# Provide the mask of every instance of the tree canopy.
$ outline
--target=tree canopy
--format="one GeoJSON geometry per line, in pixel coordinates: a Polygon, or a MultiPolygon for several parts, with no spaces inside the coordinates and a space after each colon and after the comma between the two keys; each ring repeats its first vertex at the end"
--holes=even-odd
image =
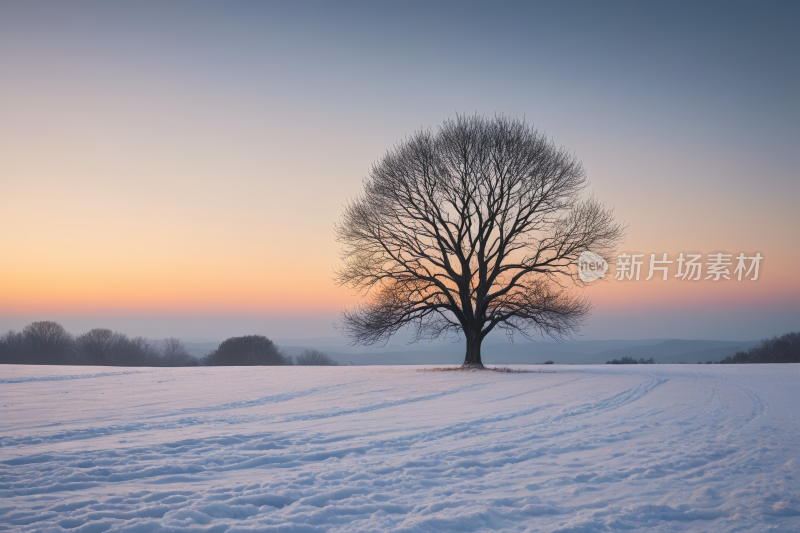
{"type": "Polygon", "coordinates": [[[585,196],[586,171],[574,155],[558,147],[524,121],[505,117],[460,116],[446,121],[436,132],[421,130],[397,144],[375,163],[363,183],[363,192],[348,203],[334,233],[342,246],[342,264],[336,271],[336,281],[364,295],[361,303],[343,312],[339,326],[355,344],[384,343],[404,326],[413,332],[413,341],[437,339],[454,333],[466,336],[465,365],[482,365],[480,343],[494,328],[528,337],[543,335],[559,339],[575,333],[592,306],[581,293],[575,266],[581,253],[590,250],[608,261],[625,231],[596,199],[585,196]]]}

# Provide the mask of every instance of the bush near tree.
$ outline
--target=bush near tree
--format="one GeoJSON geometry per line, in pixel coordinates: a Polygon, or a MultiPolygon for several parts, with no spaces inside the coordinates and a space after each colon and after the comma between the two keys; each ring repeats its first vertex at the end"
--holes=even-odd
{"type": "Polygon", "coordinates": [[[218,348],[204,357],[203,361],[206,366],[279,366],[292,364],[290,357],[286,356],[271,340],[264,336],[250,335],[251,336],[233,337],[222,342],[218,348]]]}

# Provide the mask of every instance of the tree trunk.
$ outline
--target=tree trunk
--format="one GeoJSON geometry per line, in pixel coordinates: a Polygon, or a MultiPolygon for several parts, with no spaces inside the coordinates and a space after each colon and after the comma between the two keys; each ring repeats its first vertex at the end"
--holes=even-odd
{"type": "Polygon", "coordinates": [[[469,335],[468,333],[467,338],[466,356],[465,357],[464,366],[476,366],[483,367],[481,356],[481,347],[482,339],[476,335],[469,335]]]}

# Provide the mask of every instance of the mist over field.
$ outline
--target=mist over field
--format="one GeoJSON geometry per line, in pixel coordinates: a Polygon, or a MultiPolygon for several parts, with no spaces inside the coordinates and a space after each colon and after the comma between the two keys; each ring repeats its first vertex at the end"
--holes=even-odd
{"type": "MultiPolygon", "coordinates": [[[[560,364],[602,364],[613,359],[626,356],[648,359],[652,357],[656,363],[696,363],[717,362],[757,344],[756,341],[745,342],[714,340],[653,339],[633,340],[584,341],[574,340],[560,343],[546,340],[535,342],[519,338],[512,344],[504,335],[496,335],[484,341],[486,363],[494,364],[541,364],[550,360],[560,364]]],[[[413,343],[404,343],[402,336],[384,346],[351,346],[342,338],[331,337],[310,339],[274,339],[286,354],[300,353],[308,347],[325,351],[341,364],[367,365],[430,364],[458,364],[463,362],[464,340],[413,343]]],[[[216,342],[187,342],[187,348],[196,353],[215,347],[216,342]]]]}

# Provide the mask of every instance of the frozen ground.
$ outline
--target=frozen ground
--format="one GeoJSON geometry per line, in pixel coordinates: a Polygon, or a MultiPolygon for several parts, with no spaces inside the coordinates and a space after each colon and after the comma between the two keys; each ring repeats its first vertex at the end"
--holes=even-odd
{"type": "Polygon", "coordinates": [[[551,366],[530,374],[420,372],[408,367],[132,369],[0,366],[0,527],[7,530],[88,531],[544,531],[800,531],[800,365],[712,365],[551,366]]]}

